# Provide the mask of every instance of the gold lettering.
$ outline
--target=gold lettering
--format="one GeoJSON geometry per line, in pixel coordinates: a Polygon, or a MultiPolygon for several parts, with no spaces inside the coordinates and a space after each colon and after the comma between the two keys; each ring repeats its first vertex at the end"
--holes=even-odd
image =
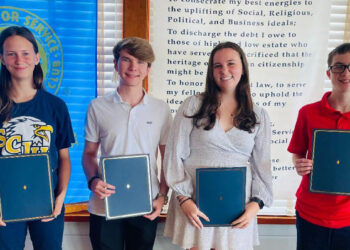
{"type": "Polygon", "coordinates": [[[39,151],[39,147],[32,147],[31,149],[31,153],[35,154],[39,151]]]}
{"type": "Polygon", "coordinates": [[[50,32],[48,32],[48,29],[46,29],[43,34],[42,36],[43,38],[48,37],[45,39],[45,43],[46,42],[52,38],[52,36],[50,32]]]}
{"type": "Polygon", "coordinates": [[[59,69],[54,69],[53,67],[51,74],[54,75],[59,75],[60,72],[59,69]]]}
{"type": "Polygon", "coordinates": [[[1,14],[1,18],[3,21],[7,21],[10,20],[11,17],[9,12],[7,11],[3,11],[1,14]]]}
{"type": "Polygon", "coordinates": [[[48,152],[49,147],[42,147],[41,149],[42,153],[44,153],[48,152]]]}
{"type": "Polygon", "coordinates": [[[29,25],[30,23],[31,16],[30,18],[30,16],[26,16],[25,19],[24,25],[29,25]]]}
{"type": "Polygon", "coordinates": [[[53,61],[52,64],[53,67],[60,67],[61,64],[60,61],[53,61]]]}
{"type": "Polygon", "coordinates": [[[11,18],[11,21],[15,22],[19,22],[18,17],[19,17],[19,13],[15,11],[11,11],[11,14],[9,11],[5,10],[1,12],[1,19],[4,21],[9,21],[11,18]]]}
{"type": "Polygon", "coordinates": [[[6,142],[5,131],[5,129],[0,129],[0,148],[4,147],[6,142]]]}
{"type": "Polygon", "coordinates": [[[35,30],[40,36],[42,31],[45,27],[41,24],[41,23],[39,23],[35,30]]]}
{"type": "Polygon", "coordinates": [[[35,25],[39,22],[37,21],[39,20],[33,19],[31,23],[30,27],[34,29],[35,25]]]}
{"type": "Polygon", "coordinates": [[[58,82],[58,78],[54,78],[51,77],[49,78],[51,81],[58,82]]]}
{"type": "MultiPolygon", "coordinates": [[[[48,43],[48,47],[51,47],[52,42],[54,44],[56,44],[56,41],[55,40],[51,40],[49,41],[48,41],[47,45],[48,43]]],[[[51,35],[51,37],[52,37],[52,36],[51,35]]]]}
{"type": "Polygon", "coordinates": [[[49,82],[48,81],[48,86],[51,90],[52,89],[56,88],[56,84],[49,82]]]}
{"type": "Polygon", "coordinates": [[[52,53],[59,50],[59,49],[57,45],[55,46],[51,48],[50,49],[51,54],[52,53]]]}
{"type": "Polygon", "coordinates": [[[19,22],[19,18],[18,20],[19,16],[19,13],[14,11],[12,13],[12,21],[13,21],[19,22]]]}
{"type": "Polygon", "coordinates": [[[15,142],[17,142],[17,144],[21,142],[21,137],[17,135],[18,136],[13,136],[8,139],[6,143],[6,152],[7,150],[10,154],[11,153],[15,154],[20,153],[20,147],[18,147],[18,144],[16,148],[15,142]]]}
{"type": "Polygon", "coordinates": [[[22,142],[22,145],[24,149],[23,152],[24,150],[24,154],[29,154],[30,152],[30,147],[32,143],[29,141],[24,141],[26,142],[22,142]]]}

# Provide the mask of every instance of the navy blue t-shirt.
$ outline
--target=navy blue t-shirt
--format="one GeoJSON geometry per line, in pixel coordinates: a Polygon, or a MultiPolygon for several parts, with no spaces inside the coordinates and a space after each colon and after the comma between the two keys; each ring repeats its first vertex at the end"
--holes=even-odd
{"type": "Polygon", "coordinates": [[[13,155],[48,153],[50,157],[50,163],[52,171],[53,189],[57,184],[58,150],[70,147],[74,141],[74,137],[70,117],[65,103],[59,98],[40,88],[32,100],[24,103],[13,103],[10,119],[6,124],[0,123],[0,155],[4,156],[13,155]]]}

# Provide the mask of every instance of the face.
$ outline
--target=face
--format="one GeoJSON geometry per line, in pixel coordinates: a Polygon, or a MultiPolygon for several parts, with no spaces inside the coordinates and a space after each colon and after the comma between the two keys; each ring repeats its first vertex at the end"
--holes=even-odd
{"type": "MultiPolygon", "coordinates": [[[[345,69],[345,71],[341,73],[334,73],[330,70],[328,68],[327,73],[327,75],[331,81],[333,87],[333,91],[342,92],[350,92],[350,73],[348,69],[345,69]]],[[[331,66],[338,65],[349,65],[350,63],[350,52],[343,54],[338,54],[334,56],[332,62],[331,66]]]]}
{"type": "Polygon", "coordinates": [[[131,55],[125,50],[121,50],[120,52],[120,56],[117,63],[116,61],[115,64],[115,69],[118,73],[121,79],[120,80],[120,84],[122,85],[131,86],[135,86],[142,85],[142,82],[144,79],[148,74],[150,70],[150,67],[149,67],[147,62],[140,60],[135,57],[131,55]]]}
{"type": "Polygon", "coordinates": [[[243,68],[239,53],[231,48],[223,48],[225,49],[218,50],[215,54],[213,58],[213,75],[216,83],[223,93],[224,92],[233,93],[235,90],[243,74],[243,68]]]}
{"type": "Polygon", "coordinates": [[[32,81],[33,77],[33,73],[35,66],[39,63],[40,59],[39,53],[35,53],[32,43],[25,38],[24,37],[15,35],[15,36],[8,37],[5,41],[3,45],[3,55],[0,55],[2,64],[7,68],[11,75],[12,80],[25,80],[32,81]]]}

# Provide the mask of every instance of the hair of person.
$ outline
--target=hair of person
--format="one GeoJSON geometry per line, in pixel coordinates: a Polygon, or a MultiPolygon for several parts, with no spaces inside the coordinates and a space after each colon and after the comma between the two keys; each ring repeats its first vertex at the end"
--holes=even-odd
{"type": "Polygon", "coordinates": [[[152,63],[155,59],[155,56],[152,47],[148,41],[144,39],[137,37],[129,37],[123,39],[116,44],[113,49],[113,53],[115,62],[118,62],[120,55],[121,50],[125,50],[132,56],[142,61],[148,62],[147,63],[149,67],[150,67],[152,63]]]}
{"type": "MultiPolygon", "coordinates": [[[[12,106],[12,102],[9,96],[10,91],[12,87],[11,78],[10,73],[4,65],[1,65],[0,78],[0,121],[5,121],[9,120],[10,116],[10,111],[12,106]]],[[[25,27],[19,26],[10,26],[3,30],[0,35],[0,55],[4,56],[3,46],[7,38],[14,36],[20,36],[28,40],[33,46],[34,51],[37,55],[39,52],[38,46],[34,37],[30,30],[25,27]]],[[[33,87],[36,89],[41,89],[43,86],[43,71],[39,62],[35,67],[33,73],[33,87]]]]}
{"type": "Polygon", "coordinates": [[[329,67],[330,65],[331,67],[332,63],[333,59],[335,55],[343,54],[348,53],[350,53],[350,43],[343,43],[335,48],[329,53],[327,62],[329,67]]]}
{"type": "Polygon", "coordinates": [[[250,91],[250,86],[248,64],[245,54],[238,44],[231,42],[224,42],[218,44],[212,51],[209,59],[206,80],[206,86],[205,90],[202,94],[202,103],[196,114],[186,117],[193,118],[193,123],[197,128],[202,127],[206,130],[209,130],[213,128],[216,120],[216,112],[220,105],[219,95],[221,91],[215,81],[213,73],[213,61],[216,52],[223,49],[231,49],[235,51],[239,54],[242,64],[243,70],[243,74],[235,90],[235,95],[238,105],[236,114],[234,118],[234,125],[238,128],[245,131],[252,132],[253,127],[256,125],[257,121],[256,116],[253,110],[253,104],[250,91]]]}

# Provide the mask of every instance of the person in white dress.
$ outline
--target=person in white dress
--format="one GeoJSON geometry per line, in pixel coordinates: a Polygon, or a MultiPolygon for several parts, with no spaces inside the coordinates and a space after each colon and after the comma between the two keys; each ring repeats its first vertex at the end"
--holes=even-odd
{"type": "Polygon", "coordinates": [[[173,191],[169,206],[164,235],[171,238],[173,243],[187,249],[221,249],[248,250],[259,244],[258,238],[256,214],[264,205],[270,206],[272,202],[272,179],[270,157],[270,121],[267,112],[253,103],[250,92],[250,85],[247,59],[243,51],[236,43],[226,42],[217,45],[213,50],[209,59],[205,93],[187,98],[180,107],[176,115],[168,138],[164,161],[166,181],[173,191]],[[197,208],[195,201],[195,172],[197,168],[228,167],[239,167],[246,166],[247,175],[246,180],[246,205],[244,213],[238,218],[232,222],[232,227],[203,227],[200,217],[206,220],[210,219],[197,208]]]}

